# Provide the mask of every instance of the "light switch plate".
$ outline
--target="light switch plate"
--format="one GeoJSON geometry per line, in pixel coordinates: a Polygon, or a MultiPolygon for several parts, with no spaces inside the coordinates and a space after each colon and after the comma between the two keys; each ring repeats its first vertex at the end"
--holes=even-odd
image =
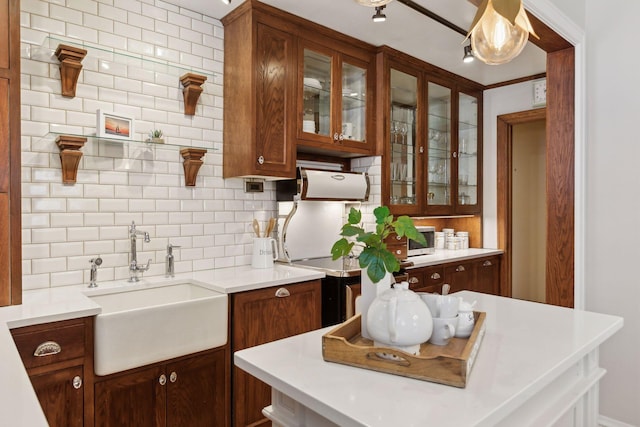
{"type": "Polygon", "coordinates": [[[543,80],[538,80],[533,82],[533,103],[532,101],[533,106],[542,106],[546,105],[546,79],[541,79],[543,80]]]}

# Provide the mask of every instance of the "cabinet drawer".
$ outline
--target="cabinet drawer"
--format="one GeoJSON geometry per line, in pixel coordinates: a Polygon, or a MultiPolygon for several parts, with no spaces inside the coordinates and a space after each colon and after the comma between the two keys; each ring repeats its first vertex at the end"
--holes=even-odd
{"type": "Polygon", "coordinates": [[[385,240],[385,244],[387,245],[387,249],[399,260],[403,260],[407,258],[407,236],[398,237],[396,233],[391,233],[385,240]]]}
{"type": "Polygon", "coordinates": [[[72,320],[13,329],[12,334],[23,363],[27,369],[73,359],[85,357],[85,324],[81,318],[72,320]]]}

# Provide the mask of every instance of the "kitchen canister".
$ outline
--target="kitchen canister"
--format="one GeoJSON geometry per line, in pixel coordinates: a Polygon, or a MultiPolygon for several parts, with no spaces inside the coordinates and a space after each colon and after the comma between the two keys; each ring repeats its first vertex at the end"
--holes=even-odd
{"type": "Polygon", "coordinates": [[[458,231],[456,234],[457,237],[461,239],[460,242],[460,248],[458,249],[469,249],[469,233],[466,231],[458,231]]]}
{"type": "Polygon", "coordinates": [[[435,231],[434,236],[435,244],[434,242],[435,249],[444,249],[445,247],[445,236],[443,232],[436,232],[435,231]]]}

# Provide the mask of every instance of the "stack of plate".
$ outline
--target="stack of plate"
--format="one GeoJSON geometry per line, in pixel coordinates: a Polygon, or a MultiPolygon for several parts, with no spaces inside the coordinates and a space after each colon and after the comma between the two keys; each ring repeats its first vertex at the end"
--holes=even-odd
{"type": "Polygon", "coordinates": [[[315,133],[315,121],[313,120],[303,120],[303,131],[306,132],[311,133],[315,133]]]}
{"type": "Polygon", "coordinates": [[[309,78],[305,77],[303,80],[303,84],[308,87],[310,88],[317,89],[322,89],[322,86],[319,80],[314,78],[309,78]]]}

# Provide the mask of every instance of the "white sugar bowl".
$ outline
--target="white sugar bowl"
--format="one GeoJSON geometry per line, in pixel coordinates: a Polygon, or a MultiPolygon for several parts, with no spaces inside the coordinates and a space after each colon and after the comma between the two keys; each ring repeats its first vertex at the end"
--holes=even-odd
{"type": "Polygon", "coordinates": [[[421,344],[429,340],[432,333],[433,323],[431,314],[427,306],[417,294],[409,290],[407,281],[400,284],[396,283],[392,289],[388,289],[374,299],[368,310],[367,319],[368,332],[374,341],[374,346],[395,348],[418,356],[421,344]]]}

